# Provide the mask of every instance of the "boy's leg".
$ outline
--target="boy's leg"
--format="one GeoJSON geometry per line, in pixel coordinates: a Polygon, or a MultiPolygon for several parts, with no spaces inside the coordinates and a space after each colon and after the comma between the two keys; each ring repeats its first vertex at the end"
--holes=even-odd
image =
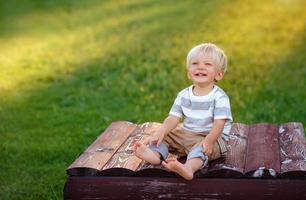
{"type": "Polygon", "coordinates": [[[175,159],[168,159],[164,162],[161,164],[171,171],[178,173],[181,176],[187,180],[189,180],[193,179],[194,172],[202,168],[206,165],[208,161],[208,157],[207,156],[203,154],[203,150],[202,146],[197,146],[192,149],[188,155],[186,163],[184,164],[181,163],[175,159]]]}
{"type": "Polygon", "coordinates": [[[142,143],[138,142],[136,142],[133,148],[136,156],[141,159],[152,164],[157,165],[161,163],[161,156],[164,160],[168,155],[168,150],[165,144],[161,143],[159,147],[155,146],[157,145],[152,145],[149,147],[146,145],[142,143]]]}
{"type": "Polygon", "coordinates": [[[200,158],[194,158],[190,159],[184,164],[180,163],[176,158],[170,158],[165,161],[167,162],[162,162],[162,165],[169,170],[178,174],[187,180],[192,180],[195,172],[200,169],[203,165],[204,161],[200,158]]]}

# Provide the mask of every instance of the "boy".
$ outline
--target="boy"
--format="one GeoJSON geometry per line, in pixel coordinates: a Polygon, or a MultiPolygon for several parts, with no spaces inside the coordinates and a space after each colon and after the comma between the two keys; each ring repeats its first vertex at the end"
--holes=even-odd
{"type": "Polygon", "coordinates": [[[182,90],[178,95],[169,113],[169,115],[164,121],[162,125],[155,135],[151,137],[144,143],[137,142],[134,146],[134,151],[136,156],[152,164],[162,164],[165,168],[178,174],[187,180],[192,180],[195,172],[205,166],[209,160],[214,160],[226,154],[226,145],[224,140],[227,140],[231,126],[232,118],[229,99],[225,92],[215,84],[222,79],[227,68],[227,58],[223,51],[215,45],[210,43],[206,43],[193,47],[187,55],[187,75],[193,84],[189,87],[182,90]],[[168,149],[173,150],[183,155],[188,155],[185,164],[180,163],[176,158],[167,158],[168,154],[168,149]],[[181,118],[185,118],[183,124],[179,124],[181,118]]]}

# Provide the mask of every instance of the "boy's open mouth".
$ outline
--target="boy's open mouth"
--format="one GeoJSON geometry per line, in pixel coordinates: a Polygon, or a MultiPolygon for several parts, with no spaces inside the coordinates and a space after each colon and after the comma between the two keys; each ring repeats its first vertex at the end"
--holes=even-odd
{"type": "Polygon", "coordinates": [[[207,74],[206,73],[202,73],[198,72],[199,73],[195,73],[195,76],[207,76],[207,74]]]}

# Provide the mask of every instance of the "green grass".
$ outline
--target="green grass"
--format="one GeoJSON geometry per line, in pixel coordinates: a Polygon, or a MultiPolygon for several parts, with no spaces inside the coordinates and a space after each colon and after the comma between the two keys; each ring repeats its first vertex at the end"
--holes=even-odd
{"type": "Polygon", "coordinates": [[[232,1],[144,1],[140,0],[126,1],[74,1],[70,0],[52,1],[15,1],[0,1],[0,175],[0,199],[61,199],[66,176],[65,170],[86,147],[113,121],[124,120],[139,123],[150,121],[163,121],[178,91],[190,84],[185,75],[185,57],[190,48],[199,43],[209,41],[215,43],[224,49],[229,58],[229,70],[220,84],[230,96],[234,121],[246,123],[282,123],[292,121],[299,121],[306,125],[306,82],[306,32],[305,27],[306,13],[301,0],[251,1],[236,0],[232,1]]]}

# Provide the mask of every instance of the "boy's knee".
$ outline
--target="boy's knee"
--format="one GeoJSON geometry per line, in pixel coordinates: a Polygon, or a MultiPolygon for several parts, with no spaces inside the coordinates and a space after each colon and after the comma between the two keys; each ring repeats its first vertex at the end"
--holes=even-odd
{"type": "Polygon", "coordinates": [[[201,146],[195,146],[197,147],[192,148],[190,152],[188,153],[187,160],[189,160],[193,158],[199,158],[203,160],[203,168],[206,164],[207,165],[209,159],[208,156],[203,153],[203,147],[201,146]]]}
{"type": "Polygon", "coordinates": [[[151,149],[151,150],[156,152],[160,154],[161,160],[166,160],[168,156],[169,153],[168,150],[167,146],[163,143],[162,143],[158,146],[158,148],[156,144],[153,144],[148,147],[151,149]]]}

